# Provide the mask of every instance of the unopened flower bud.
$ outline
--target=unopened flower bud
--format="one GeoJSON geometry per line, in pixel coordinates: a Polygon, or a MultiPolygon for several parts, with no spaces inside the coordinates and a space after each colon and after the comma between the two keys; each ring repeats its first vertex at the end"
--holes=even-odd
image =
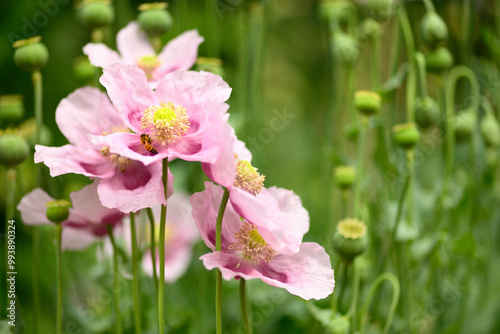
{"type": "Polygon", "coordinates": [[[73,64],[73,70],[75,77],[79,80],[83,82],[85,82],[89,81],[93,79],[96,73],[96,67],[93,66],[90,62],[87,57],[83,56],[76,58],[73,64]]]}
{"type": "Polygon", "coordinates": [[[77,15],[84,26],[89,29],[92,30],[98,29],[104,26],[110,25],[114,21],[115,13],[110,1],[106,0],[86,0],[78,9],[77,15]]]}
{"type": "Polygon", "coordinates": [[[368,244],[367,235],[366,237],[367,228],[363,221],[351,218],[346,218],[338,223],[336,230],[333,236],[332,243],[333,248],[347,261],[350,262],[357,256],[364,252],[368,244]]]}
{"type": "Polygon", "coordinates": [[[466,110],[459,112],[455,119],[456,119],[455,128],[455,137],[458,142],[464,141],[470,138],[472,132],[475,126],[476,122],[476,118],[477,112],[472,109],[466,109],[466,110]]]}
{"type": "Polygon", "coordinates": [[[350,36],[342,32],[335,32],[332,37],[332,49],[335,61],[345,66],[350,66],[354,65],[357,61],[359,57],[359,49],[357,45],[355,40],[350,36]]]}
{"type": "Polygon", "coordinates": [[[426,70],[431,73],[439,74],[450,68],[453,64],[453,57],[451,53],[447,48],[443,47],[438,47],[425,55],[426,66],[426,70]]]}
{"type": "Polygon", "coordinates": [[[24,161],[29,155],[30,151],[29,147],[26,141],[21,137],[15,134],[11,133],[6,133],[1,135],[0,136],[0,163],[8,167],[14,167],[24,161]]]}
{"type": "Polygon", "coordinates": [[[328,327],[327,332],[329,334],[345,334],[349,333],[350,327],[350,323],[349,319],[344,316],[336,316],[331,322],[328,327]]]}
{"type": "Polygon", "coordinates": [[[335,181],[338,186],[343,189],[351,187],[354,183],[356,174],[356,171],[354,167],[350,166],[339,166],[335,168],[334,173],[335,181]]]}
{"type": "Polygon", "coordinates": [[[366,18],[361,24],[361,33],[359,37],[365,42],[369,40],[373,39],[379,35],[381,30],[380,25],[378,22],[373,19],[369,18],[366,18]]]}
{"type": "Polygon", "coordinates": [[[172,17],[166,9],[167,7],[167,3],[147,3],[139,6],[139,10],[141,11],[138,16],[137,20],[141,27],[146,33],[150,37],[156,37],[160,36],[168,31],[172,26],[173,22],[172,17]]]}
{"type": "Polygon", "coordinates": [[[24,116],[24,110],[23,99],[22,95],[4,95],[0,97],[0,122],[4,124],[8,124],[17,122],[21,120],[24,116]]]}
{"type": "Polygon", "coordinates": [[[345,2],[336,0],[322,0],[319,4],[318,8],[320,16],[327,20],[335,20],[340,21],[343,17],[347,11],[343,9],[345,9],[345,2]]]}
{"type": "Polygon", "coordinates": [[[393,134],[394,142],[399,146],[405,149],[410,149],[414,147],[418,142],[420,138],[420,134],[417,127],[415,123],[407,123],[403,124],[400,124],[393,127],[393,134]]]}
{"type": "Polygon", "coordinates": [[[40,36],[36,36],[28,39],[16,41],[12,46],[16,49],[14,53],[14,61],[17,66],[22,69],[29,72],[34,72],[39,70],[45,66],[48,60],[49,55],[48,50],[45,45],[40,42],[41,38],[40,36]]]}
{"type": "Polygon", "coordinates": [[[371,15],[375,17],[376,19],[384,21],[388,19],[392,16],[393,12],[393,0],[368,0],[367,4],[371,15]]]}
{"type": "Polygon", "coordinates": [[[380,108],[381,104],[381,97],[378,93],[370,91],[357,91],[355,93],[354,102],[356,109],[365,115],[370,116],[377,112],[380,108]]]}
{"type": "Polygon", "coordinates": [[[490,147],[494,147],[496,148],[500,146],[500,127],[496,118],[493,113],[489,112],[482,118],[480,127],[481,129],[481,134],[486,146],[490,147]]]}
{"type": "Polygon", "coordinates": [[[427,96],[425,97],[417,97],[415,100],[415,106],[414,104],[415,112],[415,118],[416,122],[420,128],[426,129],[433,125],[437,124],[439,117],[439,106],[431,97],[427,96]]]}
{"type": "Polygon", "coordinates": [[[426,13],[423,18],[420,24],[420,31],[422,39],[425,45],[432,49],[436,48],[439,44],[445,41],[448,37],[448,30],[446,24],[442,18],[435,12],[431,11],[426,13]]]}
{"type": "Polygon", "coordinates": [[[220,77],[224,77],[225,73],[223,68],[222,66],[222,62],[220,59],[216,58],[211,58],[199,57],[196,62],[195,66],[195,70],[200,71],[204,71],[213,73],[222,76],[220,77]]]}
{"type": "Polygon", "coordinates": [[[46,215],[49,221],[50,221],[56,224],[60,224],[68,218],[69,214],[70,203],[68,201],[64,200],[56,200],[54,201],[48,202],[46,205],[46,215]]]}

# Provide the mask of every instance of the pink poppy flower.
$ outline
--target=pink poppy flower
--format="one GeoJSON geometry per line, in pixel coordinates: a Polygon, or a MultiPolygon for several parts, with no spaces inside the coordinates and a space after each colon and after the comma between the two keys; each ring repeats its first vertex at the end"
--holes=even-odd
{"type": "Polygon", "coordinates": [[[305,219],[303,224],[295,224],[288,221],[279,203],[263,185],[264,177],[251,165],[252,155],[243,142],[237,140],[233,130],[226,141],[222,145],[221,153],[214,163],[203,163],[202,167],[209,179],[227,188],[229,192],[229,200],[236,212],[242,217],[260,228],[260,232],[268,244],[282,254],[293,254],[298,252],[302,241],[302,237],[309,229],[309,220],[305,219]]]}
{"type": "Polygon", "coordinates": [[[165,45],[161,52],[157,56],[145,33],[140,29],[139,24],[135,22],[131,22],[117,34],[117,47],[120,54],[112,50],[105,45],[100,43],[99,44],[89,43],[83,48],[83,52],[87,55],[92,65],[100,67],[104,69],[116,64],[127,64],[137,66],[143,70],[153,88],[155,88],[159,81],[168,73],[178,70],[188,70],[193,66],[197,59],[198,47],[204,39],[198,35],[197,30],[191,30],[183,33],[165,45]]]}
{"type": "MultiPolygon", "coordinates": [[[[70,197],[73,207],[69,209],[69,216],[63,223],[62,248],[68,250],[79,250],[84,249],[91,245],[95,241],[97,237],[104,237],[108,235],[106,225],[112,225],[113,227],[121,222],[125,214],[119,210],[107,208],[102,205],[97,195],[97,181],[92,184],[87,186],[76,192],[71,193],[70,197]]],[[[41,189],[37,188],[23,197],[16,209],[20,211],[23,222],[28,225],[53,225],[46,217],[46,204],[55,200],[41,189]]]]}
{"type": "Polygon", "coordinates": [[[154,91],[149,88],[145,74],[134,66],[125,66],[115,65],[105,70],[100,82],[106,87],[108,94],[116,109],[121,114],[124,123],[135,133],[118,132],[104,136],[91,136],[91,141],[95,144],[109,147],[109,152],[128,158],[140,161],[146,165],[162,160],[167,157],[171,160],[176,158],[191,161],[214,162],[219,154],[221,138],[228,126],[224,116],[229,106],[223,102],[229,98],[231,90],[221,77],[208,72],[178,71],[167,74],[154,91]]]}
{"type": "MultiPolygon", "coordinates": [[[[77,90],[61,101],[56,111],[56,121],[61,131],[68,140],[70,144],[60,147],[47,147],[36,144],[35,163],[44,162],[49,168],[52,177],[68,173],[82,174],[91,178],[98,178],[102,180],[98,186],[99,198],[104,206],[118,209],[125,212],[134,212],[142,208],[158,204],[165,204],[164,191],[162,180],[162,167],[160,162],[146,166],[141,162],[110,152],[109,147],[102,145],[96,146],[89,141],[88,136],[93,134],[98,135],[127,131],[128,129],[111,104],[106,94],[95,88],[86,87],[77,90]]],[[[169,196],[173,191],[173,177],[169,172],[169,196]]]]}
{"type": "MultiPolygon", "coordinates": [[[[258,278],[269,285],[284,288],[293,294],[305,299],[323,299],[332,293],[334,288],[334,276],[329,257],[324,248],[316,243],[302,243],[297,254],[285,254],[281,253],[268,243],[266,237],[262,234],[263,228],[246,219],[242,219],[231,203],[228,203],[223,219],[222,228],[222,251],[205,254],[200,258],[207,269],[219,268],[225,280],[236,278],[254,279],[258,278]]],[[[195,194],[190,198],[193,206],[193,215],[203,240],[210,249],[215,250],[215,239],[216,219],[220,200],[224,189],[207,181],[205,191],[195,194]]],[[[291,191],[272,187],[267,191],[279,204],[280,208],[290,224],[308,226],[308,212],[302,207],[300,199],[291,191]]]]}

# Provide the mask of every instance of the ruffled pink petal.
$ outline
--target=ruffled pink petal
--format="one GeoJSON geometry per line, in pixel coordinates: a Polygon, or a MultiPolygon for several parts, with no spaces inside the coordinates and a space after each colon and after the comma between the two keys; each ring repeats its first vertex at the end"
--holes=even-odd
{"type": "MultiPolygon", "coordinates": [[[[223,195],[223,187],[217,186],[210,182],[205,182],[205,186],[206,190],[196,193],[191,196],[191,202],[193,209],[192,214],[202,238],[205,243],[210,249],[215,250],[216,222],[218,212],[223,195]]],[[[222,250],[225,250],[232,243],[236,241],[234,234],[240,230],[241,226],[240,218],[232,207],[230,202],[228,202],[223,218],[221,235],[222,233],[222,250]]]]}
{"type": "Polygon", "coordinates": [[[35,145],[35,163],[42,162],[50,168],[50,173],[52,177],[64,174],[71,173],[81,174],[90,177],[109,178],[115,174],[115,168],[109,160],[101,155],[95,149],[81,149],[72,145],[67,145],[60,147],[48,147],[40,145],[35,145]]]}
{"type": "Polygon", "coordinates": [[[88,58],[91,64],[98,67],[104,68],[108,67],[117,63],[122,63],[122,59],[116,51],[112,50],[105,45],[101,43],[87,43],[83,49],[83,53],[88,56],[88,58]]]}
{"type": "Polygon", "coordinates": [[[113,107],[106,94],[96,88],[90,87],[84,87],[77,90],[61,101],[56,110],[56,121],[59,128],[71,144],[84,148],[91,147],[87,137],[90,134],[99,135],[105,132],[113,132],[121,129],[126,130],[124,123],[113,107]]]}
{"type": "Polygon", "coordinates": [[[154,49],[149,42],[147,37],[145,33],[141,30],[137,22],[130,22],[127,26],[119,31],[117,35],[117,46],[118,50],[124,59],[130,64],[136,64],[137,60],[144,56],[151,55],[155,55],[154,49]]]}
{"type": "Polygon", "coordinates": [[[264,188],[256,197],[246,191],[236,187],[233,187],[230,192],[230,200],[236,212],[252,224],[256,225],[260,234],[271,247],[280,254],[293,254],[298,252],[302,240],[303,234],[299,234],[296,230],[290,230],[289,225],[288,218],[284,213],[280,211],[279,204],[275,198],[264,188]]]}
{"type": "Polygon", "coordinates": [[[200,257],[204,265],[207,270],[211,270],[217,268],[221,271],[222,277],[226,280],[230,280],[234,278],[243,278],[247,280],[258,278],[262,275],[252,266],[250,262],[243,260],[235,255],[221,252],[211,252],[213,253],[208,253],[200,257]]]}
{"type": "Polygon", "coordinates": [[[252,155],[251,153],[246,146],[246,145],[243,141],[239,140],[238,139],[235,143],[234,148],[234,152],[238,155],[238,159],[241,160],[245,160],[249,162],[253,161],[252,160],[252,155]]]}
{"type": "MultiPolygon", "coordinates": [[[[166,203],[164,195],[164,190],[162,180],[162,168],[161,163],[152,164],[148,166],[144,166],[139,162],[130,162],[123,173],[119,173],[113,178],[101,180],[97,190],[101,201],[104,206],[111,208],[115,208],[123,212],[135,212],[143,208],[166,203]]],[[[173,194],[173,176],[169,170],[168,183],[168,195],[173,194]]]]}
{"type": "Polygon", "coordinates": [[[198,49],[199,45],[203,42],[204,38],[199,35],[197,30],[191,30],[185,32],[172,40],[166,45],[158,56],[161,61],[161,64],[157,71],[159,78],[170,72],[178,70],[188,70],[193,66],[197,59],[198,49]]]}
{"type": "Polygon", "coordinates": [[[62,239],[61,246],[63,250],[68,251],[78,251],[83,250],[87,248],[91,245],[97,240],[96,236],[77,228],[69,227],[63,227],[62,234],[62,239]]]}
{"type": "Polygon", "coordinates": [[[28,225],[36,225],[51,224],[51,222],[47,219],[46,214],[46,203],[55,200],[46,193],[46,192],[39,188],[36,188],[31,192],[25,195],[21,200],[16,209],[20,212],[22,221],[28,225]]]}
{"type": "Polygon", "coordinates": [[[140,122],[144,110],[156,104],[153,91],[149,86],[144,72],[136,66],[116,64],[105,69],[100,81],[105,88],[115,108],[122,116],[124,123],[135,132],[140,132],[141,125],[140,122]]]}
{"type": "Polygon", "coordinates": [[[262,265],[258,269],[261,275],[259,278],[266,283],[273,286],[284,288],[293,294],[307,300],[312,299],[322,299],[327,297],[333,292],[335,284],[334,277],[334,273],[331,267],[330,259],[324,248],[316,243],[303,243],[298,253],[290,255],[281,255],[275,256],[271,263],[262,265]]]}

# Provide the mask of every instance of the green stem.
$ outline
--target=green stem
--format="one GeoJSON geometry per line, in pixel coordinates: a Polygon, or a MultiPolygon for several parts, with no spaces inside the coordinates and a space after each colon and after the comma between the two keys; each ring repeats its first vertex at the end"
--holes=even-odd
{"type": "Polygon", "coordinates": [[[414,103],[416,84],[416,67],[414,55],[415,51],[415,45],[410,22],[404,5],[401,5],[398,14],[399,22],[404,36],[405,42],[408,61],[410,65],[409,70],[407,81],[406,97],[407,99],[406,103],[407,109],[407,118],[408,122],[414,122],[414,103]]]}
{"type": "Polygon", "coordinates": [[[57,277],[57,300],[56,323],[56,334],[63,334],[62,327],[62,246],[61,248],[62,240],[62,226],[60,223],[56,225],[56,255],[57,277]]]}
{"type": "Polygon", "coordinates": [[[114,278],[113,291],[114,297],[115,319],[115,324],[114,326],[116,334],[121,334],[122,332],[121,316],[120,309],[119,293],[120,293],[119,281],[118,256],[119,251],[116,244],[113,233],[112,227],[109,223],[106,226],[110,240],[112,244],[113,250],[113,264],[114,278]]]}
{"type": "Polygon", "coordinates": [[[158,291],[158,278],[156,258],[156,252],[155,231],[155,222],[153,212],[151,208],[147,208],[146,210],[150,224],[150,250],[153,269],[153,278],[155,286],[155,292],[157,295],[158,291]]]}
{"type": "MultiPolygon", "coordinates": [[[[220,270],[217,269],[216,288],[216,334],[222,334],[222,276],[220,270]]],[[[224,193],[221,201],[218,213],[216,224],[216,241],[215,248],[216,246],[216,251],[220,252],[222,250],[221,245],[222,233],[221,231],[222,227],[222,223],[225,210],[229,197],[229,191],[226,189],[224,189],[224,193]]]]}
{"type": "Polygon", "coordinates": [[[359,273],[356,266],[354,262],[353,263],[354,280],[353,293],[352,298],[349,310],[347,314],[347,316],[351,316],[352,320],[352,332],[355,333],[357,324],[356,319],[357,311],[357,307],[359,295],[359,288],[360,280],[359,273]]]}
{"type": "Polygon", "coordinates": [[[423,0],[427,11],[430,12],[434,12],[435,10],[435,8],[431,0],[423,0]]]}
{"type": "MultiPolygon", "coordinates": [[[[5,232],[4,236],[5,244],[5,273],[13,271],[9,265],[9,231],[10,221],[14,220],[15,215],[16,201],[15,192],[16,194],[16,171],[14,167],[8,167],[6,174],[6,213],[5,232]]],[[[9,298],[6,292],[6,304],[4,304],[2,299],[2,308],[3,306],[2,313],[9,305],[9,298]]]]}
{"type": "Polygon", "coordinates": [[[373,49],[372,58],[371,79],[371,83],[372,89],[376,89],[380,83],[379,80],[380,62],[381,40],[381,36],[379,32],[373,39],[373,49]]]}
{"type": "Polygon", "coordinates": [[[342,308],[342,304],[343,298],[345,291],[347,288],[347,284],[349,268],[350,263],[346,261],[344,263],[344,269],[343,278],[341,282],[341,285],[337,302],[337,304],[340,310],[342,308]]]}
{"type": "Polygon", "coordinates": [[[132,250],[132,260],[133,282],[133,294],[134,310],[134,314],[135,334],[141,334],[141,328],[140,295],[140,285],[138,265],[138,251],[136,230],[135,217],[135,213],[131,212],[130,215],[131,240],[132,250]]]}
{"type": "MultiPolygon", "coordinates": [[[[164,298],[165,276],[165,233],[166,225],[167,209],[167,205],[162,205],[161,210],[160,226],[159,247],[159,262],[160,267],[158,287],[158,298],[157,302],[158,306],[158,328],[160,334],[164,334],[164,298]]],[[[162,160],[162,178],[164,189],[164,194],[166,201],[168,196],[168,157],[162,160]]]]}
{"type": "Polygon", "coordinates": [[[360,205],[361,191],[361,184],[363,180],[364,173],[363,168],[364,163],[363,163],[366,140],[366,136],[369,120],[366,116],[362,116],[361,124],[360,135],[358,142],[357,152],[356,169],[356,183],[355,187],[354,210],[354,216],[361,219],[361,209],[360,205]]]}
{"type": "Polygon", "coordinates": [[[359,313],[359,318],[361,323],[359,327],[360,329],[360,333],[363,334],[364,332],[364,326],[366,314],[371,302],[375,292],[376,288],[385,280],[389,281],[393,287],[393,292],[391,302],[387,319],[384,328],[383,334],[388,333],[395,313],[399,298],[400,294],[400,287],[399,282],[397,278],[394,274],[390,273],[384,273],[377,277],[370,287],[369,293],[365,303],[359,313]]]}
{"type": "Polygon", "coordinates": [[[348,205],[349,199],[350,189],[342,189],[342,196],[341,194],[342,200],[342,219],[347,218],[349,213],[348,212],[348,205]]]}
{"type": "Polygon", "coordinates": [[[243,322],[245,327],[246,334],[250,334],[252,333],[252,329],[249,321],[246,302],[246,290],[245,286],[246,280],[243,278],[241,278],[240,281],[239,294],[240,292],[240,304],[242,315],[243,322]]]}
{"type": "Polygon", "coordinates": [[[355,84],[354,83],[355,79],[354,74],[355,74],[354,67],[349,65],[346,69],[347,82],[346,89],[347,91],[345,96],[346,100],[345,105],[345,110],[347,110],[350,116],[350,120],[348,120],[352,123],[357,123],[358,117],[357,113],[352,102],[353,102],[354,94],[354,88],[355,84]]]}
{"type": "MultiPolygon", "coordinates": [[[[335,292],[331,294],[330,299],[331,297],[330,303],[330,307],[333,315],[335,315],[337,311],[338,301],[336,297],[336,293],[335,292]]],[[[343,262],[339,260],[335,266],[335,268],[334,272],[337,273],[338,273],[343,262]]]]}
{"type": "Polygon", "coordinates": [[[417,51],[415,54],[415,60],[417,68],[418,77],[419,95],[419,96],[423,98],[427,96],[428,94],[427,88],[426,71],[426,66],[425,59],[422,53],[417,51]]]}

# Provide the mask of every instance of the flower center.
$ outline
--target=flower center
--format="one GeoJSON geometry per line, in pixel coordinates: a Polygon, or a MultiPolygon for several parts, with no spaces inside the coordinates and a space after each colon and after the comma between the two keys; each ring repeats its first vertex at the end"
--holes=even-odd
{"type": "Polygon", "coordinates": [[[109,146],[104,146],[104,147],[100,149],[100,152],[103,157],[106,157],[119,168],[121,172],[124,172],[127,166],[130,162],[128,158],[120,156],[120,155],[112,153],[109,152],[109,146]]]}
{"type": "Polygon", "coordinates": [[[251,165],[248,161],[244,160],[239,160],[237,154],[234,155],[237,161],[237,176],[235,181],[234,186],[245,190],[255,196],[262,190],[265,176],[260,174],[257,169],[251,165]]]}
{"type": "Polygon", "coordinates": [[[146,75],[147,79],[149,80],[153,79],[153,75],[155,70],[160,66],[161,62],[156,55],[148,55],[142,57],[137,60],[137,65],[143,70],[146,75]]]}
{"type": "MultiPolygon", "coordinates": [[[[228,248],[228,250],[241,252],[244,258],[258,264],[262,262],[270,263],[276,254],[276,251],[271,248],[265,241],[254,226],[246,221],[243,221],[241,230],[235,234],[236,239],[236,243],[231,244],[228,248]]],[[[239,267],[240,263],[236,266],[239,267]]]]}
{"type": "Polygon", "coordinates": [[[186,109],[181,106],[176,106],[171,102],[166,103],[161,102],[160,106],[153,106],[145,110],[141,119],[141,129],[147,129],[151,136],[157,141],[162,143],[162,145],[173,143],[188,132],[190,125],[186,111],[186,109]]]}
{"type": "Polygon", "coordinates": [[[365,224],[361,221],[357,219],[353,218],[347,218],[340,221],[337,226],[337,231],[345,238],[354,239],[358,239],[366,235],[367,229],[365,224]]]}

